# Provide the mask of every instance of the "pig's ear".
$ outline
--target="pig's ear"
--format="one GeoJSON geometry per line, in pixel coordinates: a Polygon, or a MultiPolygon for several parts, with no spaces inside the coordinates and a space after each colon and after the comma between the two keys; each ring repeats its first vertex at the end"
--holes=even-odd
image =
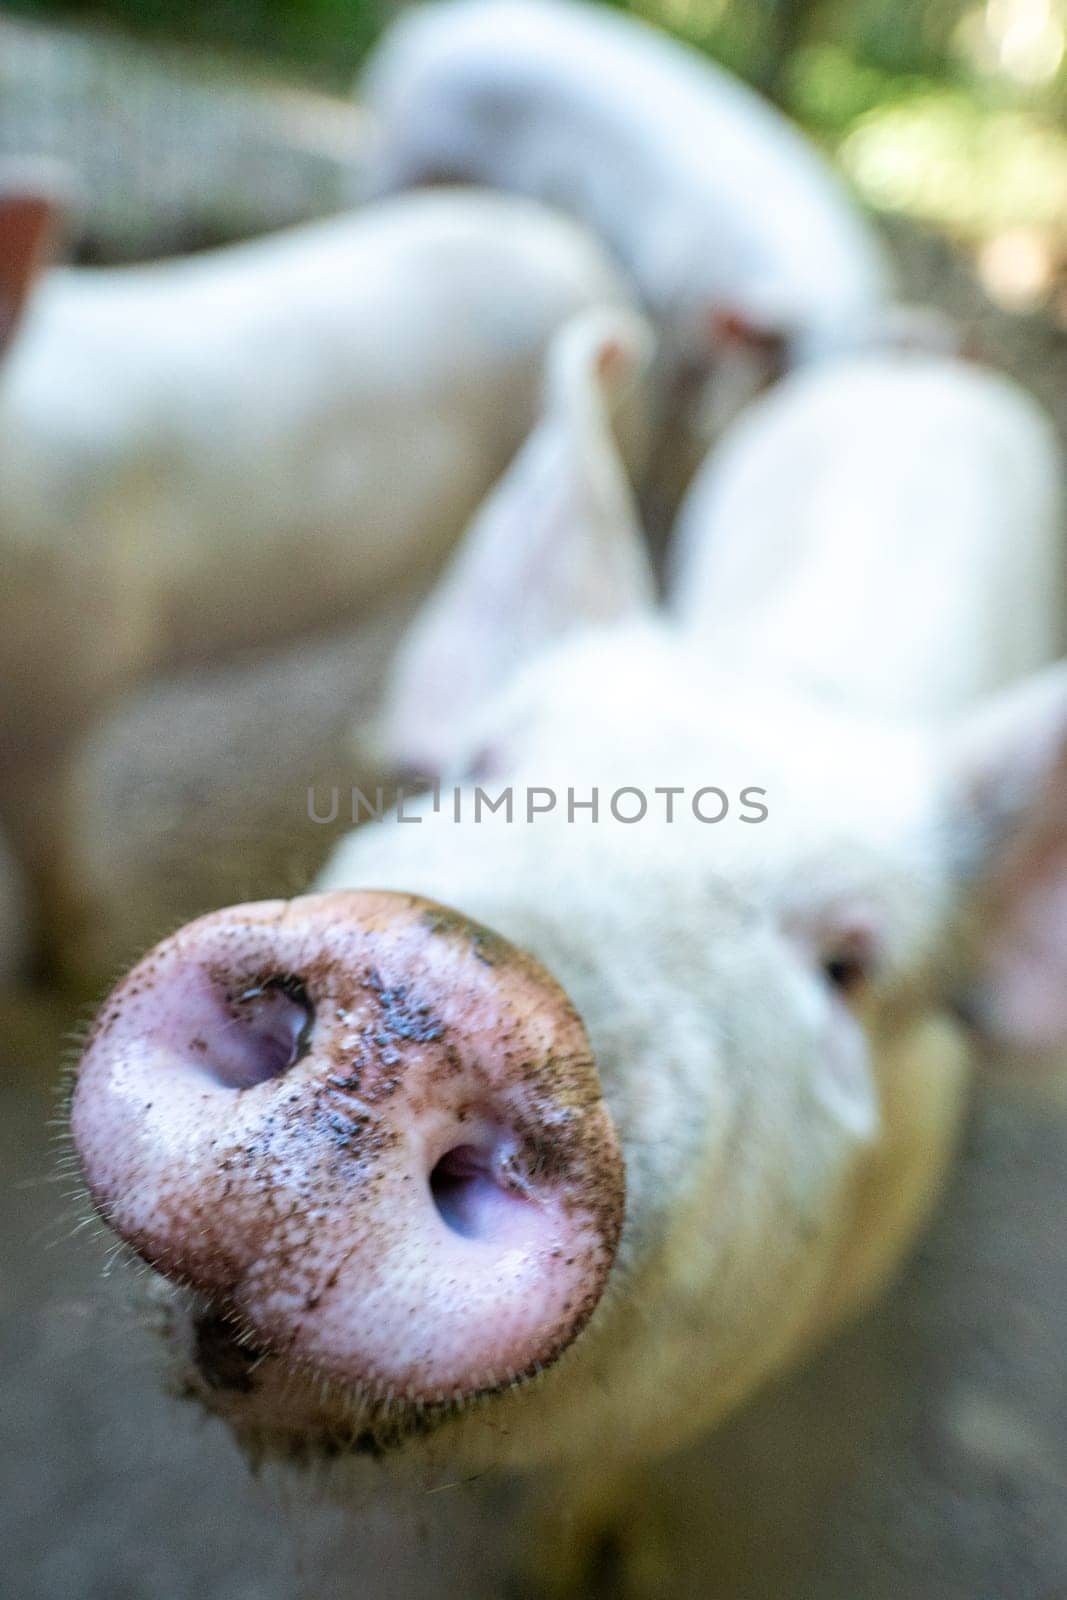
{"type": "Polygon", "coordinates": [[[962,857],[976,960],[972,989],[964,998],[965,1012],[992,1043],[1030,1053],[1047,1053],[1067,1045],[1067,663],[1062,663],[995,698],[963,726],[953,750],[951,828],[962,857]]]}
{"type": "Polygon", "coordinates": [[[611,423],[619,408],[639,387],[652,353],[649,327],[630,312],[603,309],[577,317],[558,334],[548,353],[545,396],[539,421],[512,464],[478,511],[434,594],[415,621],[398,655],[380,732],[385,755],[397,767],[429,776],[456,770],[464,750],[463,733],[486,700],[532,659],[561,639],[585,627],[611,623],[654,604],[654,584],[631,491],[611,423]]]}
{"type": "Polygon", "coordinates": [[[0,352],[13,336],[38,274],[54,253],[68,204],[67,194],[61,176],[48,165],[11,163],[0,166],[0,352]]]}

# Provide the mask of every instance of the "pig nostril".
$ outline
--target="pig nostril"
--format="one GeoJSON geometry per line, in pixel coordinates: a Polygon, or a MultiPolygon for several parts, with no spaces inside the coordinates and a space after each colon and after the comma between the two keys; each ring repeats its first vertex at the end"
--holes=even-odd
{"type": "Polygon", "coordinates": [[[227,1087],[245,1089],[279,1076],[297,1063],[307,1052],[314,1021],[314,1009],[302,980],[290,975],[276,975],[255,982],[237,993],[231,1001],[233,1018],[241,1025],[240,1035],[227,1041],[229,1049],[214,1056],[214,1075],[227,1087]]]}
{"type": "Polygon", "coordinates": [[[471,1144],[464,1144],[447,1151],[435,1165],[429,1177],[430,1192],[439,1216],[450,1230],[464,1238],[483,1241],[503,1241],[523,1230],[530,1211],[530,1198],[517,1177],[510,1177],[510,1164],[471,1144]]]}

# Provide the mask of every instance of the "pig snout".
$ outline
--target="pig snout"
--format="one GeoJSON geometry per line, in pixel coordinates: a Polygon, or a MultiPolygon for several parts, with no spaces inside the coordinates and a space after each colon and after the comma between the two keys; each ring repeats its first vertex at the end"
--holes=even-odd
{"type": "Polygon", "coordinates": [[[582,1329],[600,1299],[616,1251],[625,1193],[621,1158],[584,1029],[568,997],[540,965],[488,930],[418,896],[360,890],[241,906],[205,916],[160,944],[118,985],[101,1012],[81,1062],[72,1105],[72,1131],[94,1202],[106,1221],[159,1272],[204,1296],[263,1350],[378,1399],[449,1402],[498,1389],[552,1361],[582,1329]]]}

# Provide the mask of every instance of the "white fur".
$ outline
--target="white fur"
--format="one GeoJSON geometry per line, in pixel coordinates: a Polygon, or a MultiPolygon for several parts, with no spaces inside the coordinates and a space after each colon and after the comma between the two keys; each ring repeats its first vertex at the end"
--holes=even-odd
{"type": "MultiPolygon", "coordinates": [[[[316,886],[369,885],[431,893],[535,952],[569,990],[589,1031],[628,1167],[627,1223],[612,1283],[594,1322],[542,1386],[456,1420],[427,1447],[442,1459],[571,1460],[585,1474],[607,1456],[618,1466],[701,1431],[884,1282],[930,1205],[950,1155],[965,1085],[969,1044],[952,1008],[983,930],[970,919],[993,827],[981,804],[960,804],[947,716],[1054,646],[1062,599],[1049,577],[1058,462],[1046,423],[1012,389],[976,372],[947,366],[840,371],[840,387],[868,403],[825,414],[818,379],[767,402],[768,417],[796,412],[795,430],[742,422],[708,479],[743,463],[726,511],[705,484],[685,513],[675,619],[619,620],[576,635],[519,669],[453,749],[457,769],[489,739],[496,764],[484,787],[544,785],[607,796],[619,785],[766,789],[767,821],[702,826],[684,809],[673,824],[568,821],[561,809],[531,824],[490,816],[455,824],[450,804],[423,803],[416,826],[381,823],[348,837],[316,886]],[[860,938],[872,946],[870,978],[857,998],[835,991],[822,966],[860,938]],[[913,442],[897,387],[913,383],[927,397],[913,442]],[[767,616],[789,616],[778,650],[767,616]],[[733,580],[719,592],[716,562],[733,580]]],[[[1032,778],[1012,803],[1029,812],[1034,786],[1067,743],[1067,674],[1060,674],[1036,732],[1043,758],[999,755],[1032,778]]],[[[529,601],[520,588],[495,607],[500,629],[522,627],[529,601]]],[[[529,539],[539,538],[538,504],[529,504],[529,539]]]]}
{"type": "Polygon", "coordinates": [[[523,436],[534,414],[543,349],[553,329],[580,307],[626,297],[598,248],[569,223],[505,197],[409,197],[343,218],[179,262],[104,271],[54,270],[42,281],[0,369],[0,540],[6,572],[0,618],[0,662],[23,728],[68,721],[110,687],[170,659],[274,639],[349,613],[431,568],[523,436]]]}
{"type": "Polygon", "coordinates": [[[1004,377],[964,363],[910,354],[881,354],[796,373],[751,407],[698,475],[679,514],[673,539],[674,611],[718,657],[882,717],[945,714],[1058,655],[1063,647],[1062,586],[1065,575],[1059,458],[1050,423],[1031,398],[1004,377]]]}
{"type": "Polygon", "coordinates": [[[594,226],[630,271],[650,309],[678,345],[706,343],[713,309],[731,309],[760,329],[778,331],[806,352],[834,348],[856,336],[883,304],[890,275],[878,246],[813,148],[769,105],[712,63],[633,18],[558,0],[454,0],[409,11],[385,36],[359,89],[379,125],[371,178],[384,188],[447,176],[509,188],[561,204],[594,226]]]}

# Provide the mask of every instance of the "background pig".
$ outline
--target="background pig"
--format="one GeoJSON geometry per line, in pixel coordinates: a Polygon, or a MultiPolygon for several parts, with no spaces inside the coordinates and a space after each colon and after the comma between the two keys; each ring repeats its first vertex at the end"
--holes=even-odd
{"type": "MultiPolygon", "coordinates": [[[[552,329],[581,305],[624,298],[619,284],[592,244],[571,227],[528,205],[487,198],[428,195],[189,260],[120,271],[55,270],[38,285],[5,359],[0,396],[0,525],[12,578],[3,636],[11,667],[38,682],[55,718],[141,665],[268,640],[338,616],[427,570],[526,431],[532,418],[543,348],[552,329]],[[60,625],[70,641],[61,662],[53,646],[60,625]]],[[[10,196],[0,216],[0,239],[13,254],[2,279],[9,300],[28,296],[36,246],[22,219],[30,197],[10,196]]]]}
{"type": "Polygon", "coordinates": [[[747,411],[707,461],[690,490],[676,524],[671,557],[673,605],[683,623],[706,636],[725,659],[748,659],[761,674],[887,716],[947,712],[1060,654],[1064,645],[1062,516],[1059,455],[1050,422],[1026,392],[999,374],[957,361],[883,352],[792,374],[747,411]],[[890,596],[880,634],[871,635],[870,603],[856,603],[863,594],[890,596]],[[898,659],[907,652],[914,670],[902,674],[898,659]]]}
{"type": "Polygon", "coordinates": [[[55,212],[46,192],[22,185],[0,195],[0,289],[7,342],[0,372],[0,540],[5,578],[0,614],[0,735],[6,758],[0,804],[17,846],[40,876],[56,855],[59,759],[70,733],[111,692],[172,663],[293,637],[423,581],[523,436],[535,412],[543,352],[553,329],[581,306],[625,299],[619,280],[594,243],[567,221],[505,197],[409,197],[344,218],[183,261],[115,270],[56,269],[34,281],[55,212]]]}
{"type": "Polygon", "coordinates": [[[49,948],[65,974],[80,986],[104,983],[164,934],[209,906],[285,892],[305,886],[325,860],[332,842],[352,825],[351,789],[361,786],[373,800],[376,786],[393,776],[381,768],[373,734],[387,669],[413,607],[390,605],[358,621],[270,649],[160,677],[119,699],[76,740],[59,784],[58,845],[43,866],[46,879],[49,948]]]}
{"type": "MultiPolygon", "coordinates": [[[[471,784],[346,840],[307,900],[236,908],[189,926],[148,958],[105,1006],[79,1072],[72,1127],[96,1206],[140,1252],[183,1286],[162,1296],[189,1387],[257,1453],[385,1452],[455,1470],[493,1463],[562,1465],[571,1541],[550,1546],[558,1580],[575,1579],[574,1546],[601,1532],[640,1461],[706,1428],[880,1286],[927,1211],[953,1146],[974,1032],[1043,1047],[1063,1041],[1067,925],[1063,916],[1067,673],[1056,665],[975,704],[965,685],[931,705],[930,665],[959,654],[981,690],[1018,669],[1027,647],[976,633],[971,609],[914,606],[921,573],[910,565],[900,592],[872,591],[861,568],[842,570],[833,608],[809,615],[814,664],[838,629],[840,670],[832,685],[799,660],[789,680],[699,624],[653,614],[639,551],[603,564],[604,589],[560,585],[558,610],[514,560],[483,515],[451,581],[460,669],[471,590],[493,593],[495,625],[524,636],[531,658],[487,701],[477,683],[448,755],[456,774],[478,760],[493,796],[510,784],[519,814],[482,809],[471,784]],[[866,645],[911,684],[891,716],[851,673],[847,643],[862,612],[866,645]],[[557,1241],[538,1261],[525,1236],[507,1267],[494,1223],[518,1198],[557,1241]],[[553,977],[578,1012],[592,1051],[569,1036],[580,1083],[565,1091],[541,1026],[566,1030],[569,1013],[553,977]],[[494,1319],[484,1272],[501,1275],[501,1307],[520,1271],[544,1324],[494,1319]],[[361,1274],[394,1341],[338,1314],[337,1282],[352,1296],[361,1274]],[[614,1168],[599,1089],[626,1169],[624,1226],[614,1246],[614,1168]],[[573,1337],[538,1383],[516,1382],[558,1339],[578,1295],[573,1337]],[[485,1076],[475,1136],[453,1094],[476,1068],[485,1076]],[[457,1338],[469,1313],[476,1356],[457,1366],[457,1338]],[[578,1143],[567,1175],[558,1140],[569,1125],[578,1143]],[[515,1007],[520,973],[534,1008],[515,1007]],[[211,1139],[232,1128],[233,1155],[211,1139]]],[[[559,527],[560,540],[621,538],[611,435],[603,412],[585,453],[563,458],[587,483],[567,492],[607,517],[559,527]]],[[[1012,508],[1011,536],[1034,577],[1019,624],[1053,637],[1061,598],[1047,581],[1047,497],[1012,508]]],[[[1002,405],[1046,485],[1057,476],[1046,430],[1008,391],[1002,405]]],[[[748,599],[754,627],[775,600],[775,570],[738,516],[732,528],[765,580],[748,599]]],[[[928,551],[960,539],[939,494],[940,454],[929,453],[928,551]]],[[[414,640],[404,674],[448,671],[439,620],[414,640]]],[[[543,483],[517,526],[546,563],[543,483]]],[[[594,392],[619,374],[591,341],[586,372],[594,392]]],[[[998,579],[980,522],[970,560],[998,579]]],[[[944,409],[943,430],[973,427],[967,404],[944,409]]],[[[813,540],[797,594],[823,557],[813,540]]],[[[990,590],[975,582],[965,593],[984,609],[990,590]]]]}
{"type": "MultiPolygon", "coordinates": [[[[107,978],[177,924],[208,906],[290,890],[310,882],[337,837],[351,826],[354,785],[374,801],[376,787],[399,772],[434,770],[453,733],[451,717],[465,702],[455,683],[456,622],[446,588],[420,622],[421,649],[444,651],[441,699],[426,691],[434,671],[416,670],[409,704],[396,680],[382,741],[382,697],[398,639],[404,637],[413,607],[397,606],[340,629],[228,664],[193,668],[127,695],[76,742],[62,791],[59,850],[48,864],[54,945],[65,971],[81,979],[107,978]],[[433,644],[433,613],[443,617],[442,637],[433,644]]],[[[598,592],[602,564],[631,559],[638,542],[631,493],[621,463],[595,445],[602,421],[590,390],[589,360],[621,364],[615,411],[631,439],[643,408],[640,381],[649,354],[647,327],[615,310],[567,324],[548,346],[543,415],[502,484],[478,515],[496,530],[503,566],[498,580],[506,591],[517,576],[507,564],[509,551],[527,571],[537,556],[526,549],[523,526],[532,496],[544,495],[544,535],[553,553],[572,523],[610,528],[616,517],[630,520],[635,540],[580,537],[564,540],[554,584],[598,592]],[[592,452],[603,464],[593,486],[597,500],[616,503],[610,520],[591,494],[581,464],[592,452]]],[[[522,637],[501,638],[491,621],[495,595],[484,591],[470,598],[464,658],[473,676],[465,698],[504,676],[525,653],[522,637]],[[507,648],[503,658],[474,644],[487,628],[493,645],[507,648]]],[[[558,610],[555,589],[546,590],[546,610],[558,610]]]]}
{"type": "Polygon", "coordinates": [[[819,355],[863,341],[881,319],[890,285],[890,271],[877,241],[810,143],[768,104],[713,63],[630,16],[554,0],[455,0],[411,10],[387,32],[359,82],[359,94],[377,122],[368,157],[370,186],[385,190],[433,181],[475,182],[525,193],[564,207],[593,226],[629,271],[660,330],[664,386],[664,441],[682,478],[707,446],[710,431],[787,361],[819,355]],[[687,420],[696,437],[679,439],[680,424],[687,420]]]}

